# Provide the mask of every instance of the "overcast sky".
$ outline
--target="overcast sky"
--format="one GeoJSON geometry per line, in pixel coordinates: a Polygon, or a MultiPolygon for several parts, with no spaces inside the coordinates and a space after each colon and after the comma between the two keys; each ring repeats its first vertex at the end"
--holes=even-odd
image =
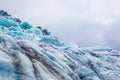
{"type": "Polygon", "coordinates": [[[9,12],[12,15],[30,23],[31,25],[35,26],[35,27],[40,25],[41,26],[48,29],[50,31],[61,40],[65,41],[69,41],[78,44],[83,47],[86,46],[92,46],[105,44],[117,50],[120,50],[120,6],[120,0],[0,0],[0,8],[4,10],[9,12]]]}

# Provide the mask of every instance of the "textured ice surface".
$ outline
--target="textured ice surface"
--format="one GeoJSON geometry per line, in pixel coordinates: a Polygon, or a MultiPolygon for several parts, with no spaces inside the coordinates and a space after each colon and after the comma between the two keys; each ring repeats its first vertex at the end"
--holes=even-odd
{"type": "Polygon", "coordinates": [[[71,43],[59,41],[59,39],[50,34],[51,33],[46,30],[48,29],[43,29],[40,27],[32,27],[29,23],[25,22],[22,22],[20,19],[14,18],[5,12],[4,11],[0,11],[0,80],[120,80],[120,53],[104,45],[92,47],[89,47],[83,48],[71,43]]]}

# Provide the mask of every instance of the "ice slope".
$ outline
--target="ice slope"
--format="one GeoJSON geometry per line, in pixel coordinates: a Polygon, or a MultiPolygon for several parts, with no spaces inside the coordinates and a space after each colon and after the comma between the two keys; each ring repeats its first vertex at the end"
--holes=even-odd
{"type": "Polygon", "coordinates": [[[14,18],[6,12],[2,10],[0,12],[0,80],[120,80],[120,53],[104,45],[92,47],[89,47],[83,48],[71,43],[59,41],[59,39],[55,37],[49,32],[48,33],[47,29],[43,29],[40,27],[32,27],[29,23],[25,22],[23,22],[19,19],[18,18],[14,18]]]}

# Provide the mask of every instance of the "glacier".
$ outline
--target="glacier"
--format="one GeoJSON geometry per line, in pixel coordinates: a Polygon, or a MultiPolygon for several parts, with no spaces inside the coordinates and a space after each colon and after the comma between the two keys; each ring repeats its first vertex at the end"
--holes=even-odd
{"type": "Polygon", "coordinates": [[[68,42],[61,41],[56,37],[50,33],[47,29],[43,29],[42,27],[38,26],[39,27],[34,27],[27,22],[21,21],[20,19],[13,17],[6,12],[2,10],[0,10],[0,80],[120,80],[120,52],[118,52],[111,48],[105,45],[101,45],[92,47],[79,47],[78,45],[68,42]]]}

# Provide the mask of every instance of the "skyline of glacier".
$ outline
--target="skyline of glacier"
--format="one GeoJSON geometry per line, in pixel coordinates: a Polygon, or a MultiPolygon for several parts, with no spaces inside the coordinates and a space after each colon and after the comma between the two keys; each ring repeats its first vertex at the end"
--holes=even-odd
{"type": "Polygon", "coordinates": [[[119,46],[120,43],[119,38],[120,40],[119,34],[120,34],[119,30],[120,30],[119,24],[120,25],[119,21],[120,17],[119,5],[120,1],[118,0],[74,0],[61,0],[63,1],[55,0],[35,0],[37,1],[29,0],[19,0],[21,1],[15,0],[17,1],[12,0],[8,1],[9,0],[3,0],[5,1],[0,1],[1,5],[0,3],[1,10],[2,9],[17,17],[30,23],[34,26],[39,26],[39,25],[46,28],[56,36],[62,40],[65,41],[69,41],[75,43],[80,45],[78,46],[91,46],[105,44],[112,47],[113,48],[119,50],[120,44],[119,46]]]}

